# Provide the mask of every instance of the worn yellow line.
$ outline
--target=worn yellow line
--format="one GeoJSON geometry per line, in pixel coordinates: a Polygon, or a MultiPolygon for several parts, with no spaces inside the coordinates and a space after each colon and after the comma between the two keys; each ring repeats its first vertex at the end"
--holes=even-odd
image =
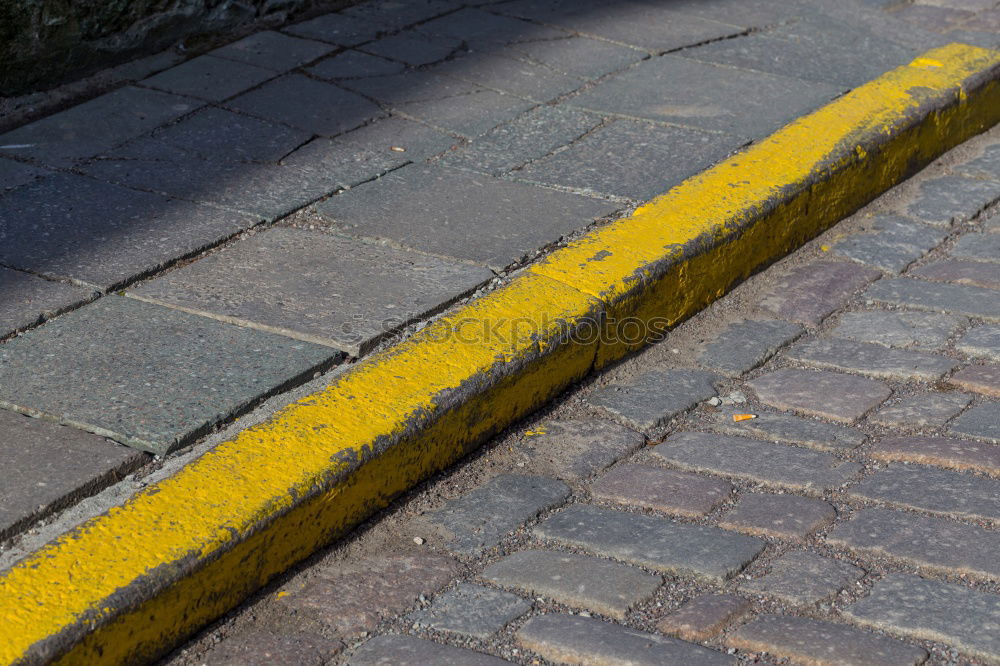
{"type": "Polygon", "coordinates": [[[956,44],[939,49],[856,90],[639,209],[632,217],[597,231],[559,251],[499,289],[427,327],[416,336],[353,367],[328,388],[286,407],[265,423],[247,430],[126,503],[57,540],[0,576],[0,663],[116,664],[148,658],[225,611],[276,574],[352,526],[427,475],[451,463],[483,439],[528,413],[591,370],[637,346],[585,334],[611,316],[677,322],[761,264],[779,257],[948,148],[999,120],[998,53],[956,44]]]}

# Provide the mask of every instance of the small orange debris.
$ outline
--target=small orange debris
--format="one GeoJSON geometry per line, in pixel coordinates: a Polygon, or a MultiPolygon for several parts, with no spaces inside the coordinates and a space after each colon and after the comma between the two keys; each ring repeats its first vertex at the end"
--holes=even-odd
{"type": "Polygon", "coordinates": [[[401,152],[406,152],[406,148],[399,146],[392,146],[391,145],[390,150],[394,152],[398,152],[403,153],[401,152]]]}
{"type": "Polygon", "coordinates": [[[734,422],[739,422],[753,419],[757,418],[757,414],[734,414],[732,418],[734,422]]]}

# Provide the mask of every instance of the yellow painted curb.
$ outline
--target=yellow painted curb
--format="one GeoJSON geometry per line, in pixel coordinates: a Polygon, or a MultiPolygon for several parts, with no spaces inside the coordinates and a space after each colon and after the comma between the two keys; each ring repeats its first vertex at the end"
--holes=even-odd
{"type": "Polygon", "coordinates": [[[557,251],[503,287],[432,324],[411,339],[361,362],[326,389],[292,404],[261,425],[249,429],[127,502],[53,542],[0,576],[0,663],[112,664],[150,659],[230,608],[269,579],[344,532],[402,492],[541,405],[592,370],[646,343],[653,332],[689,316],[760,266],[781,257],[940,154],[1000,120],[1000,53],[952,44],[936,50],[857,89],[650,202],[632,215],[557,251]],[[646,328],[639,339],[622,331],[624,321],[646,328]]]}

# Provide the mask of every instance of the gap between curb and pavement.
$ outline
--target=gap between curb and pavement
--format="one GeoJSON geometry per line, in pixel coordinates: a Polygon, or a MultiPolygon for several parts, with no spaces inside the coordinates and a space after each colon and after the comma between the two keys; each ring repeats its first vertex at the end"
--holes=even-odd
{"type": "Polygon", "coordinates": [[[402,343],[362,361],[323,390],[291,404],[260,425],[248,429],[123,504],[87,522],[0,574],[0,664],[113,664],[148,661],[226,611],[281,572],[339,536],[421,480],[461,458],[481,442],[545,404],[573,382],[639,348],[725,293],[732,285],[799,246],[956,145],[1000,122],[1000,53],[954,43],[932,51],[852,91],[639,208],[634,214],[593,232],[520,272],[507,285],[445,316],[402,343]]]}

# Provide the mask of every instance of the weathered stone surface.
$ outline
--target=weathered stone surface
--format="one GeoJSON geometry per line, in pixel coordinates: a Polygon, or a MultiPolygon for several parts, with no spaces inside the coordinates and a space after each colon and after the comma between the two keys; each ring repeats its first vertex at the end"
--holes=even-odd
{"type": "Polygon", "coordinates": [[[859,511],[848,521],[837,525],[827,537],[829,543],[855,551],[889,557],[936,572],[950,574],[959,573],[995,580],[1000,574],[1000,563],[996,558],[1000,541],[1000,536],[996,532],[943,519],[923,516],[880,508],[867,508],[859,511]]]}
{"type": "Polygon", "coordinates": [[[646,440],[642,435],[632,430],[603,419],[589,418],[566,420],[549,420],[527,434],[519,451],[526,456],[528,466],[534,471],[566,480],[574,480],[586,478],[604,469],[642,446],[646,440]]]}
{"type": "Polygon", "coordinates": [[[634,606],[649,599],[662,583],[661,577],[649,574],[635,568],[601,559],[569,553],[537,550],[517,552],[486,568],[482,575],[484,579],[504,587],[511,587],[570,606],[582,608],[620,619],[634,606]]]}
{"type": "MultiPolygon", "coordinates": [[[[981,156],[962,164],[953,167],[953,171],[970,178],[995,179],[1000,171],[1000,144],[994,144],[986,147],[981,156]]],[[[994,16],[1000,17],[1000,14],[994,12],[994,16]]]]}
{"type": "MultiPolygon", "coordinates": [[[[10,159],[6,159],[2,157],[3,152],[0,152],[0,193],[20,186],[31,182],[40,177],[49,173],[48,170],[40,168],[10,159]]],[[[0,147],[0,151],[11,150],[8,148],[4,147],[0,147]]]]}
{"type": "Polygon", "coordinates": [[[317,17],[313,19],[284,27],[283,32],[302,37],[327,42],[341,46],[350,47],[372,40],[386,28],[377,22],[360,18],[343,13],[329,13],[317,17]]]}
{"type": "Polygon", "coordinates": [[[237,61],[281,72],[303,65],[319,58],[333,51],[334,47],[320,42],[292,37],[275,31],[261,31],[210,52],[213,56],[237,61]]]}
{"type": "Polygon", "coordinates": [[[292,663],[303,666],[322,666],[343,649],[343,645],[313,633],[302,632],[280,633],[256,628],[227,638],[209,654],[209,662],[214,666],[267,666],[278,663],[292,663]]]}
{"type": "Polygon", "coordinates": [[[985,358],[996,361],[1000,361],[1000,326],[985,325],[972,328],[963,335],[955,344],[956,350],[968,355],[985,358]]]}
{"type": "Polygon", "coordinates": [[[523,42],[512,45],[509,51],[519,54],[532,61],[541,63],[557,71],[586,79],[595,79],[628,66],[645,58],[648,55],[639,50],[621,45],[582,36],[576,36],[566,39],[523,42]]]}
{"type": "Polygon", "coordinates": [[[461,51],[464,43],[459,39],[441,36],[430,38],[416,31],[409,30],[404,32],[381,38],[359,47],[362,51],[414,66],[424,66],[439,62],[461,51]]]}
{"type": "Polygon", "coordinates": [[[974,365],[963,369],[957,372],[949,378],[948,383],[958,388],[979,393],[993,397],[1000,397],[1000,366],[994,365],[989,366],[983,365],[974,365]]]}
{"type": "Polygon", "coordinates": [[[129,293],[136,297],[307,341],[330,345],[358,356],[383,337],[408,322],[429,315],[493,276],[487,269],[441,260],[421,254],[370,245],[324,232],[275,227],[147,283],[129,293]],[[288,271],[289,266],[296,266],[294,274],[288,271]]]}
{"type": "Polygon", "coordinates": [[[95,294],[93,290],[64,283],[46,280],[33,275],[0,267],[0,339],[27,328],[84,302],[95,294]]]}
{"type": "Polygon", "coordinates": [[[542,511],[560,503],[570,494],[569,487],[556,480],[542,477],[501,475],[458,498],[450,500],[441,508],[428,515],[431,522],[443,529],[446,534],[446,546],[454,552],[467,555],[478,555],[482,550],[495,546],[502,537],[542,511]]]}
{"type": "Polygon", "coordinates": [[[906,207],[909,214],[931,224],[946,226],[954,222],[962,222],[973,218],[988,205],[1000,197],[1000,182],[967,178],[956,176],[944,176],[922,182],[919,187],[920,195],[906,207]]]}
{"type": "Polygon", "coordinates": [[[531,609],[531,604],[517,595],[467,583],[460,583],[457,587],[442,594],[434,600],[430,607],[412,613],[406,618],[418,626],[438,631],[486,640],[510,622],[531,609]]]}
{"type": "Polygon", "coordinates": [[[434,73],[445,75],[470,82],[485,88],[539,102],[547,102],[582,87],[585,82],[578,78],[562,74],[543,66],[509,57],[505,50],[483,53],[476,53],[443,63],[433,68],[434,73]]]}
{"type": "Polygon", "coordinates": [[[326,218],[355,234],[390,239],[404,245],[436,254],[466,259],[500,269],[564,235],[614,210],[616,205],[579,196],[428,165],[411,165],[327,200],[316,208],[326,218]]]}
{"type": "Polygon", "coordinates": [[[730,325],[706,346],[699,358],[699,363],[704,366],[731,375],[740,375],[762,364],[777,352],[780,348],[800,335],[805,330],[798,324],[772,320],[745,320],[730,325]]]}
{"type": "Polygon", "coordinates": [[[709,372],[698,370],[650,370],[628,381],[598,388],[585,397],[586,401],[624,424],[648,433],[655,431],[668,423],[671,419],[702,401],[716,395],[715,383],[720,380],[719,376],[709,372]]]}
{"type": "Polygon", "coordinates": [[[753,593],[777,598],[792,605],[810,606],[829,599],[859,580],[865,575],[865,571],[853,565],[806,551],[792,551],[779,557],[771,563],[769,570],[764,576],[744,582],[740,586],[742,590],[753,593]]]}
{"type": "Polygon", "coordinates": [[[964,470],[972,470],[1000,476],[1000,446],[947,437],[933,437],[913,436],[911,437],[890,437],[875,444],[871,451],[872,457],[892,462],[912,462],[964,470]]]}
{"type": "Polygon", "coordinates": [[[933,392],[907,397],[894,404],[882,408],[869,418],[873,423],[896,428],[911,429],[942,426],[963,410],[971,401],[971,396],[963,393],[943,393],[933,392]]]}
{"type": "Polygon", "coordinates": [[[476,8],[468,7],[422,24],[418,28],[420,32],[433,36],[449,36],[464,39],[474,51],[485,52],[494,51],[500,46],[523,42],[564,38],[569,36],[568,32],[555,28],[535,24],[507,16],[498,15],[476,8]]]}
{"type": "Polygon", "coordinates": [[[169,92],[198,98],[215,102],[221,101],[254,87],[275,76],[275,71],[246,63],[207,55],[203,55],[192,59],[148,78],[143,81],[145,85],[169,92]]]}
{"type": "Polygon", "coordinates": [[[861,468],[855,463],[844,462],[834,456],[816,451],[740,437],[690,432],[681,432],[670,436],[662,443],[653,448],[652,453],[673,465],[689,471],[707,472],[751,480],[777,487],[819,492],[842,485],[852,479],[861,468]]]}
{"type": "Polygon", "coordinates": [[[1000,289],[1000,264],[977,261],[968,261],[949,259],[921,266],[910,273],[914,275],[937,281],[949,282],[996,289],[1000,289]]]}
{"type": "Polygon", "coordinates": [[[675,523],[663,518],[623,512],[587,505],[573,505],[542,522],[532,531],[537,537],[579,547],[603,556],[617,559],[674,575],[686,575],[716,581],[726,580],[738,573],[761,552],[765,544],[759,539],[730,533],[714,527],[675,523]]]}
{"type": "Polygon", "coordinates": [[[794,663],[803,663],[818,666],[839,666],[843,664],[862,666],[883,666],[912,665],[923,663],[927,656],[926,650],[887,637],[874,635],[851,627],[808,618],[770,615],[762,615],[741,627],[728,638],[728,644],[747,651],[767,652],[779,658],[787,659],[794,663]]]}
{"type": "Polygon", "coordinates": [[[342,10],[344,14],[360,18],[384,27],[385,31],[394,31],[427,21],[432,18],[454,11],[459,3],[452,0],[422,0],[402,3],[397,0],[369,0],[348,6],[342,10]]]}
{"type": "Polygon", "coordinates": [[[852,262],[818,261],[799,267],[780,280],[761,300],[761,307],[785,319],[811,325],[817,325],[828,315],[845,305],[852,295],[880,275],[876,270],[857,266],[852,262]]]}
{"type": "Polygon", "coordinates": [[[850,312],[843,314],[831,333],[836,336],[893,347],[920,347],[939,348],[962,326],[967,322],[965,318],[925,312],[900,312],[868,311],[866,312],[850,312]]]}
{"type": "Polygon", "coordinates": [[[348,663],[352,666],[426,666],[430,664],[437,666],[503,666],[509,663],[503,660],[471,650],[449,646],[414,637],[389,634],[375,637],[364,643],[352,654],[348,663]]]}
{"type": "Polygon", "coordinates": [[[306,69],[313,76],[323,79],[334,80],[389,75],[401,73],[407,67],[402,63],[394,62],[390,60],[358,51],[344,51],[336,55],[325,59],[306,69]]]}
{"type": "Polygon", "coordinates": [[[731,495],[733,488],[729,482],[661,468],[628,464],[622,464],[606,473],[591,484],[590,489],[593,497],[690,517],[700,517],[708,513],[731,495]]]}
{"type": "Polygon", "coordinates": [[[951,516],[977,519],[1000,520],[1000,481],[935,468],[894,464],[872,475],[849,491],[854,496],[951,516]]]}
{"type": "Polygon", "coordinates": [[[881,280],[864,292],[863,297],[883,304],[903,306],[919,310],[946,312],[984,318],[991,321],[1000,322],[1000,291],[971,286],[932,282],[906,278],[881,280]]]}
{"type": "Polygon", "coordinates": [[[957,362],[947,357],[909,350],[891,349],[880,345],[833,338],[811,340],[794,346],[786,354],[789,358],[814,367],[849,371],[883,379],[935,381],[957,366],[957,362]]]}
{"type": "Polygon", "coordinates": [[[552,614],[533,617],[515,634],[520,645],[539,654],[547,660],[558,663],[618,664],[634,666],[666,666],[680,663],[694,665],[737,664],[736,658],[699,646],[675,639],[638,631],[592,618],[559,614],[552,614]]]}
{"type": "Polygon", "coordinates": [[[949,432],[989,441],[1000,445],[1000,403],[985,403],[970,409],[959,416],[949,424],[949,432]]]}
{"type": "Polygon", "coordinates": [[[135,447],[162,454],[206,431],[209,427],[298,379],[332,362],[340,354],[332,349],[220,322],[152,304],[112,295],[62,316],[0,346],[0,404],[104,434],[135,447]]]}
{"type": "Polygon", "coordinates": [[[837,514],[833,506],[825,501],[793,495],[778,495],[751,493],[744,493],[740,498],[735,508],[723,516],[719,523],[720,527],[743,532],[780,538],[801,539],[834,519],[837,514]]]}
{"type": "Polygon", "coordinates": [[[724,433],[738,435],[749,435],[773,441],[794,444],[825,451],[847,450],[855,448],[863,443],[867,437],[862,433],[852,428],[787,414],[763,411],[755,411],[756,418],[742,421],[734,421],[733,415],[747,412],[746,408],[725,407],[712,415],[711,427],[724,433]]]}
{"type": "Polygon", "coordinates": [[[806,414],[848,423],[852,423],[883,402],[890,396],[890,389],[882,382],[850,375],[821,371],[815,371],[785,368],[747,382],[761,401],[780,409],[799,411],[806,414]]]}
{"type": "Polygon", "coordinates": [[[658,631],[690,641],[704,641],[719,633],[728,625],[739,620],[751,607],[750,602],[737,596],[729,594],[704,594],[686,602],[676,610],[657,622],[656,627],[658,631]]]}

